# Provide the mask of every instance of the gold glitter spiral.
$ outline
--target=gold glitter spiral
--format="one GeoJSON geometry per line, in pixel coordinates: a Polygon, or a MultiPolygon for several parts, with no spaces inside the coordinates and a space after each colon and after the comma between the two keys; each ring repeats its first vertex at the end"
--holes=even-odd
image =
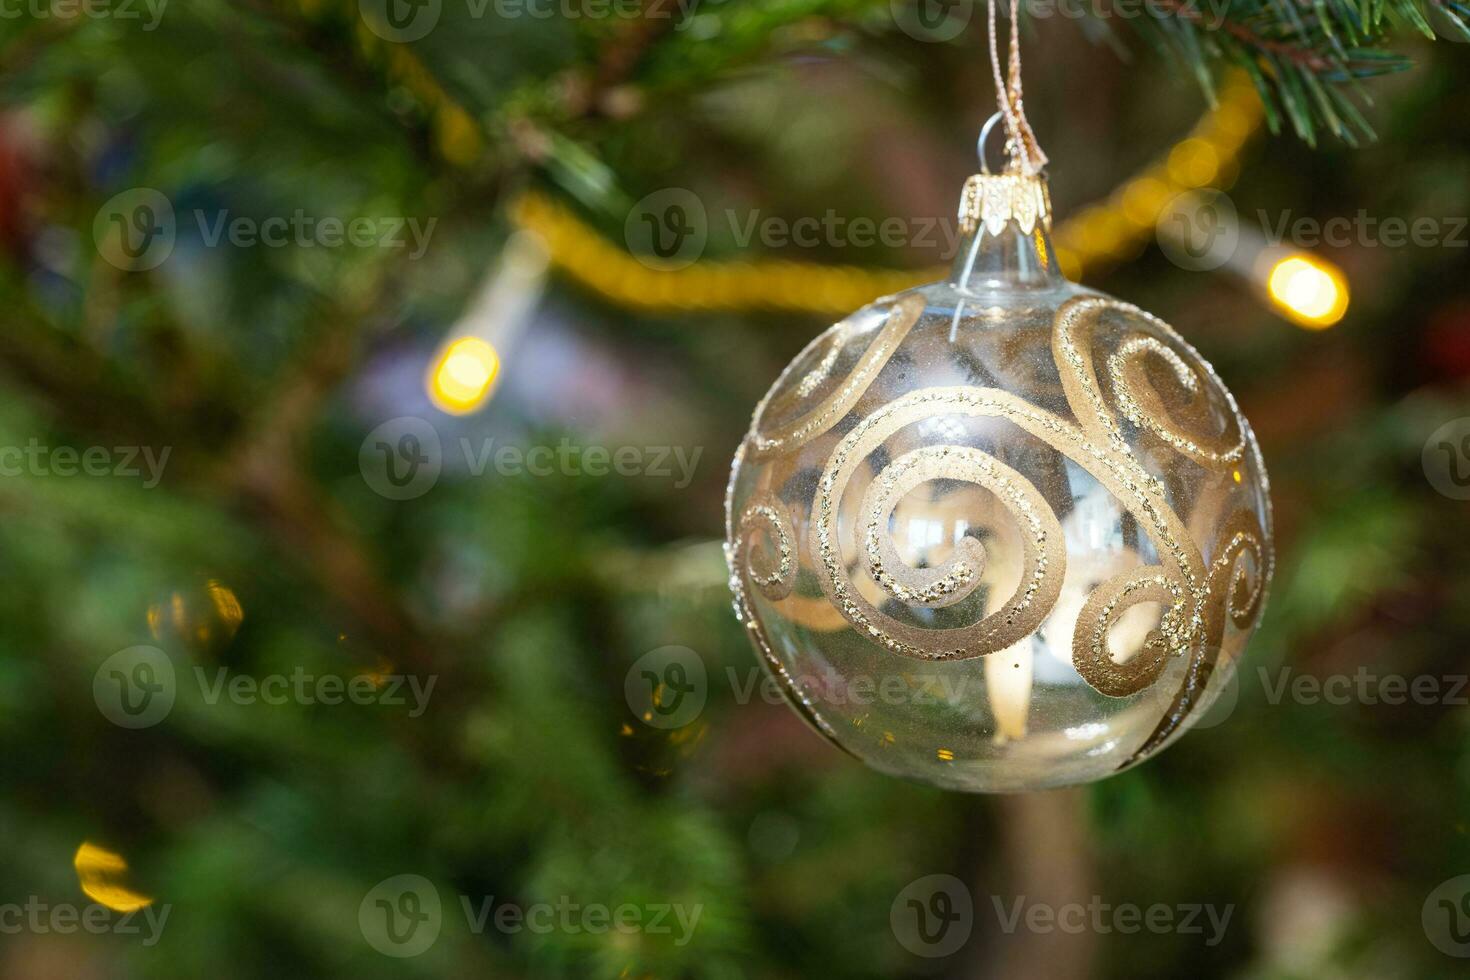
{"type": "Polygon", "coordinates": [[[899,457],[879,474],[866,494],[859,523],[865,532],[867,570],[890,597],[913,604],[932,607],[953,604],[970,593],[978,576],[979,542],[960,544],[958,557],[938,569],[922,570],[906,567],[886,539],[888,514],[899,497],[922,482],[941,478],[978,484],[995,495],[1021,530],[1023,572],[1015,591],[996,612],[967,627],[927,628],[905,623],[880,611],[851,585],[837,539],[837,505],[858,467],[896,431],[939,414],[1008,418],[1027,428],[1045,429],[1048,422],[1062,422],[1005,392],[973,387],[922,389],[901,397],[858,422],[834,450],[818,483],[809,543],[822,589],[850,622],[872,640],[901,655],[924,660],[967,660],[1007,647],[1038,629],[1058,597],[1065,568],[1064,538],[1057,517],[1036,488],[1019,473],[977,449],[958,446],[927,447],[899,457]]]}
{"type": "Polygon", "coordinates": [[[1110,378],[1119,407],[1128,420],[1160,437],[1180,452],[1204,466],[1215,469],[1238,462],[1244,451],[1243,435],[1233,412],[1228,417],[1225,431],[1219,435],[1202,434],[1200,430],[1209,424],[1207,391],[1198,374],[1175,350],[1153,336],[1133,336],[1108,358],[1110,378]],[[1147,375],[1145,358],[1151,354],[1168,365],[1178,383],[1192,398],[1182,413],[1188,424],[1179,426],[1147,375]]]}
{"type": "MultiPolygon", "coordinates": [[[[1207,632],[1208,607],[1220,573],[1207,569],[1186,527],[1168,503],[1162,485],[1135,458],[1107,400],[1094,363],[1093,336],[1103,312],[1121,312],[1153,329],[1125,337],[1109,367],[1112,392],[1122,415],[1214,471],[1240,459],[1245,440],[1231,402],[1229,423],[1219,435],[1203,431],[1206,378],[1217,380],[1170,327],[1130,305],[1094,295],[1072,299],[1056,313],[1052,348],[1075,424],[999,389],[972,387],[932,388],[911,392],[860,420],[835,448],[818,483],[809,542],[823,591],[849,622],[875,642],[900,655],[927,660],[969,659],[1002,649],[1032,633],[1052,610],[1065,569],[1065,551],[1057,518],[1038,491],[1024,477],[975,448],[941,445],[913,451],[890,463],[866,489],[857,519],[857,553],[869,576],[886,595],[910,607],[939,608],[960,602],[975,591],[985,551],[976,539],[962,538],[951,561],[934,569],[914,569],[900,559],[888,532],[889,517],[899,498],[928,480],[951,479],[978,484],[998,496],[1023,532],[1023,573],[1016,591],[997,612],[967,627],[932,628],[900,620],[880,610],[854,587],[837,533],[837,506],[859,465],[900,428],[943,414],[1008,420],[1080,465],[1106,487],[1153,541],[1160,563],[1131,570],[1099,585],[1084,605],[1074,632],[1074,664],[1086,681],[1106,696],[1127,697],[1155,683],[1173,656],[1195,659],[1207,632]],[[1118,663],[1108,648],[1108,633],[1126,608],[1147,601],[1165,606],[1158,628],[1118,663]],[[1143,370],[1145,357],[1159,357],[1193,398],[1188,419],[1173,421],[1143,370]]],[[[1242,531],[1231,556],[1251,552],[1260,564],[1261,540],[1242,531]]],[[[1256,605],[1232,603],[1232,619],[1248,623],[1256,605]]],[[[1229,588],[1239,593],[1242,573],[1235,571],[1229,588]]]]}
{"type": "Polygon", "coordinates": [[[1220,656],[1226,617],[1240,629],[1250,629],[1259,617],[1274,563],[1266,532],[1253,512],[1241,509],[1233,512],[1220,529],[1209,573],[1203,629],[1178,692],[1156,728],[1122,766],[1127,766],[1156,750],[1178,731],[1203,697],[1220,656]],[[1243,565],[1241,558],[1249,555],[1251,566],[1243,565]]]}
{"type": "Polygon", "coordinates": [[[745,508],[736,529],[734,561],[766,597],[774,601],[786,598],[791,592],[794,585],[796,572],[794,555],[792,521],[785,508],[772,498],[762,498],[745,508]],[[769,533],[776,552],[775,567],[764,572],[755,568],[755,557],[749,550],[750,537],[761,527],[769,533]]]}
{"type": "Polygon", "coordinates": [[[789,704],[811,727],[844,753],[852,754],[837,738],[832,726],[820,713],[810,697],[798,686],[773,648],[760,620],[753,613],[745,583],[752,571],[741,553],[745,533],[737,530],[733,507],[735,475],[739,473],[749,444],[748,440],[737,449],[733,463],[731,477],[726,493],[726,560],[731,572],[729,584],[734,597],[734,606],[737,617],[745,626],[753,644],[759,652],[764,663],[789,704]]]}
{"type": "MultiPolygon", "coordinates": [[[[920,317],[925,305],[922,295],[911,293],[899,299],[891,309],[882,328],[861,355],[852,370],[815,406],[790,422],[767,429],[765,425],[771,394],[756,409],[749,441],[753,458],[758,459],[793,451],[827,431],[853,408],[920,317]]],[[[847,331],[840,327],[816,342],[831,345],[815,369],[800,380],[796,387],[801,394],[811,396],[825,378],[836,359],[838,346],[846,339],[847,331]]],[[[772,392],[783,388],[779,380],[772,392]]]]}
{"type": "Polygon", "coordinates": [[[1095,333],[1103,313],[1113,310],[1151,326],[1153,335],[1136,329],[1108,359],[1109,380],[1122,415],[1135,425],[1156,434],[1176,449],[1212,470],[1240,461],[1245,446],[1238,411],[1231,396],[1206,362],[1167,323],[1133,305],[1102,296],[1083,296],[1070,300],[1057,311],[1053,332],[1053,350],[1068,400],[1084,429],[1121,453],[1132,454],[1106,402],[1091,355],[1095,333]],[[1175,419],[1147,376],[1145,359],[1150,355],[1162,359],[1191,398],[1180,420],[1175,419]],[[1210,422],[1206,401],[1210,390],[1226,393],[1225,430],[1218,434],[1198,431],[1210,422]]]}
{"type": "MultiPolygon", "coordinates": [[[[834,447],[818,480],[806,541],[823,595],[861,635],[900,656],[928,661],[970,660],[1011,646],[1037,631],[1058,601],[1066,567],[1066,543],[1056,514],[1030,480],[981,449],[960,445],[936,445],[910,450],[889,461],[865,486],[847,541],[839,540],[839,507],[860,468],[904,428],[942,416],[1005,421],[1037,439],[1089,473],[1121,505],[1151,542],[1158,563],[1131,568],[1094,587],[1078,615],[1072,638],[1074,667],[1088,684],[1107,697],[1129,697],[1157,683],[1171,662],[1184,661],[1183,680],[1167,712],[1126,765],[1167,742],[1201,701],[1219,656],[1226,623],[1248,630],[1257,620],[1272,567],[1268,530],[1248,509],[1233,510],[1212,545],[1209,564],[1173,507],[1167,490],[1132,451],[1125,422],[1199,465],[1222,494],[1249,447],[1262,482],[1265,470],[1235,403],[1207,363],[1164,322],[1128,304],[1093,294],[1071,298],[1055,314],[1050,345],[1071,419],[1039,407],[1005,390],[975,386],[931,387],[908,392],[857,420],[834,447]],[[895,508],[908,493],[936,479],[980,486],[998,501],[1020,533],[1022,571],[1015,591],[990,613],[967,625],[936,627],[876,604],[850,578],[858,565],[885,599],[916,611],[953,607],[976,593],[987,558],[980,539],[962,537],[947,563],[916,569],[901,558],[889,530],[895,508]],[[1108,635],[1129,607],[1158,602],[1163,612],[1139,649],[1112,654],[1108,635]],[[1122,334],[1105,363],[1106,387],[1099,376],[1097,335],[1108,313],[1122,314],[1122,334]],[[1166,368],[1187,398],[1172,407],[1154,386],[1150,361],[1166,368]]],[[[743,452],[762,456],[787,455],[847,418],[924,310],[922,296],[908,293],[895,299],[882,328],[844,379],[829,380],[847,333],[840,329],[822,341],[831,345],[804,376],[776,387],[792,405],[829,391],[813,408],[782,426],[763,428],[771,395],[759,407],[743,452]]],[[[748,503],[729,539],[738,605],[745,606],[744,579],[774,602],[789,596],[794,575],[789,514],[764,495],[748,503]],[[749,537],[765,527],[775,562],[751,564],[749,537]]],[[[810,721],[816,708],[793,687],[758,627],[750,624],[758,646],[810,721]]]]}

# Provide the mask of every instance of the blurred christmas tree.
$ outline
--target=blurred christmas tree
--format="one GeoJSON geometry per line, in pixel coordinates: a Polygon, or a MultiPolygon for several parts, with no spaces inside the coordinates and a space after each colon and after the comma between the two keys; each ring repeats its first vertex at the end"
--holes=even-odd
{"type": "Polygon", "coordinates": [[[857,234],[859,221],[948,217],[991,97],[980,10],[834,1],[632,2],[120,2],[37,5],[0,23],[0,299],[0,569],[1,906],[124,904],[136,894],[170,910],[160,939],[0,924],[4,976],[1057,976],[1454,976],[1458,965],[1427,938],[1420,909],[1439,882],[1469,870],[1470,743],[1458,694],[1470,633],[1467,505],[1426,474],[1437,429],[1470,413],[1470,306],[1463,217],[1470,212],[1463,48],[1417,37],[1470,40],[1454,0],[1187,3],[1030,10],[1027,104],[1060,168],[1052,178],[1072,270],[1167,316],[1226,376],[1260,435],[1275,484],[1282,566],[1229,722],[1193,734],[1150,765],[1076,793],[978,800],[897,783],[843,759],[761,694],[757,666],[730,611],[719,541],[726,464],[769,380],[836,310],[913,280],[947,257],[943,233],[857,234]],[[1292,327],[1236,277],[1179,269],[1149,243],[1165,190],[1232,183],[1234,207],[1252,233],[1366,213],[1380,225],[1321,245],[1355,287],[1350,316],[1328,330],[1292,327]],[[998,909],[1014,900],[1208,904],[1235,912],[1219,943],[1182,931],[1008,933],[998,909]],[[936,872],[957,875],[975,895],[974,937],[948,959],[916,957],[889,929],[890,906],[908,882],[936,872]],[[365,921],[381,881],[419,875],[442,901],[436,941],[412,959],[382,955],[365,921]],[[706,674],[694,715],[670,726],[638,711],[639,658],[669,644],[690,648],[706,674]],[[1440,681],[1428,703],[1282,697],[1276,681],[1356,673],[1440,681]],[[576,908],[574,928],[512,929],[475,916],[492,903],[576,908]],[[1251,143],[1257,104],[1224,81],[1242,70],[1263,98],[1266,124],[1301,135],[1251,143]],[[1230,95],[1194,142],[1181,141],[1204,108],[1188,77],[1230,95]],[[165,718],[133,713],[129,686],[169,691],[165,718]],[[643,914],[643,928],[591,928],[591,906],[643,914]],[[1433,233],[1391,244],[1384,218],[1434,219],[1433,233]],[[649,908],[699,909],[696,927],[649,928],[649,908]],[[836,214],[812,243],[766,230],[836,214]],[[1165,55],[1127,59],[1133,26],[1165,55]]]}

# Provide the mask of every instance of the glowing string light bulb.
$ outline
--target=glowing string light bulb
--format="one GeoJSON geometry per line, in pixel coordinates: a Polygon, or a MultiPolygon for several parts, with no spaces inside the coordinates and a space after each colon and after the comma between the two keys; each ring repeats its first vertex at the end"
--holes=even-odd
{"type": "Polygon", "coordinates": [[[464,415],[480,410],[492,396],[501,370],[501,350],[509,352],[532,319],[543,292],[548,264],[546,246],[538,234],[521,230],[511,235],[478,294],[448,333],[426,374],[425,389],[434,406],[447,414],[464,415]]]}
{"type": "Polygon", "coordinates": [[[1335,264],[1316,255],[1269,241],[1261,230],[1240,219],[1233,204],[1226,195],[1210,192],[1189,192],[1171,200],[1157,226],[1158,241],[1172,261],[1184,268],[1202,270],[1227,269],[1249,283],[1270,302],[1275,311],[1299,326],[1314,330],[1327,329],[1341,320],[1348,309],[1350,292],[1346,276],[1335,264]]]}
{"type": "Polygon", "coordinates": [[[1294,322],[1309,329],[1327,329],[1342,319],[1349,305],[1349,290],[1345,276],[1336,266],[1317,257],[1302,253],[1291,253],[1282,257],[1274,256],[1265,278],[1267,293],[1273,303],[1294,322]]]}
{"type": "Polygon", "coordinates": [[[433,404],[442,411],[457,415],[466,414],[479,408],[487,400],[500,370],[500,359],[496,349],[487,341],[477,336],[464,336],[456,339],[447,345],[431,367],[428,382],[428,393],[433,404]]]}

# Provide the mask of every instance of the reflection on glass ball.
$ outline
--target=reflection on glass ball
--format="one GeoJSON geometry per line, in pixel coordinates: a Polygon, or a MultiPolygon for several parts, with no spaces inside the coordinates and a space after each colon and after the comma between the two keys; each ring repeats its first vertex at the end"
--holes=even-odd
{"type": "Polygon", "coordinates": [[[1134,763],[1175,739],[1207,708],[1257,623],[1272,563],[1266,477],[1253,436],[1212,369],[1164,323],[1144,312],[1060,279],[1044,231],[1045,211],[1032,232],[1012,221],[988,235],[983,223],[951,280],[879,300],[829,329],[795,359],[762,402],[734,464],[728,502],[728,551],[737,606],[765,663],[798,713],[833,742],[879,770],[955,789],[1013,791],[1093,781],[1134,763]]]}
{"type": "Polygon", "coordinates": [[[245,616],[238,596],[228,585],[217,579],[210,578],[192,582],[175,589],[149,605],[146,615],[149,632],[156,641],[172,640],[189,649],[208,650],[225,645],[235,636],[245,616]]]}

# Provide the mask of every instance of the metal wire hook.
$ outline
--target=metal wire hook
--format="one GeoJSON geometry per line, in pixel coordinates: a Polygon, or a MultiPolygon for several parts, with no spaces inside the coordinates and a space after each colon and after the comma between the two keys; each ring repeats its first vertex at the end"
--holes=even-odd
{"type": "Polygon", "coordinates": [[[989,175],[991,171],[986,158],[986,144],[995,125],[1003,119],[1003,114],[997,110],[984,124],[977,140],[977,151],[982,173],[989,175]]]}

